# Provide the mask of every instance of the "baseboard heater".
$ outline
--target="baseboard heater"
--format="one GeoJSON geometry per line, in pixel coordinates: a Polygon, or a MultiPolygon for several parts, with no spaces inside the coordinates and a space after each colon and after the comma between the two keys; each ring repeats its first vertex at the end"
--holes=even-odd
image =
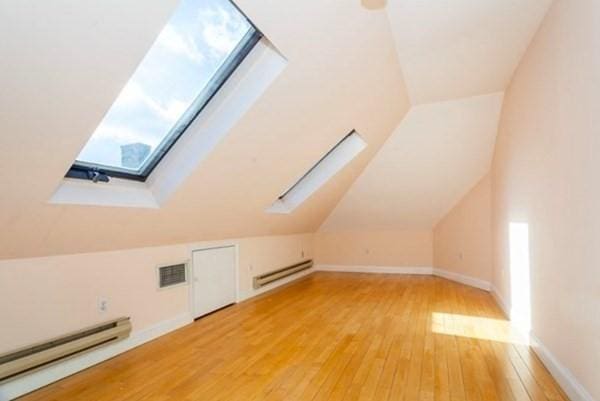
{"type": "Polygon", "coordinates": [[[254,289],[257,289],[275,281],[279,280],[301,271],[311,268],[313,265],[313,260],[307,260],[302,262],[295,264],[260,275],[254,277],[253,282],[254,289]]]}
{"type": "Polygon", "coordinates": [[[129,317],[124,317],[83,329],[66,335],[0,355],[0,383],[40,369],[99,347],[128,337],[131,331],[131,325],[129,317]]]}

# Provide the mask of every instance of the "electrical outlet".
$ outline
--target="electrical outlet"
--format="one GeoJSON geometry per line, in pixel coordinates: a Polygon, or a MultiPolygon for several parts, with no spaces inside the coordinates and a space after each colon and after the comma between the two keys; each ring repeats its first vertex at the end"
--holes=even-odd
{"type": "Polygon", "coordinates": [[[97,306],[100,313],[103,313],[107,311],[108,309],[108,299],[102,297],[98,299],[98,301],[97,306]]]}
{"type": "Polygon", "coordinates": [[[248,265],[248,271],[252,271],[253,270],[253,266],[252,265],[248,265]]]}
{"type": "Polygon", "coordinates": [[[302,250],[301,253],[301,258],[304,258],[305,254],[304,250],[302,250]]]}

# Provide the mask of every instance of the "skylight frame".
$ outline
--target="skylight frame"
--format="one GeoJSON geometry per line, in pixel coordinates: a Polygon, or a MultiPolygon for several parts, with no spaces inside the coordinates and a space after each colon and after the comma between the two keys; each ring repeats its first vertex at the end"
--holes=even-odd
{"type": "Polygon", "coordinates": [[[355,157],[367,147],[367,144],[358,132],[353,129],[338,142],[289,188],[276,198],[274,203],[266,209],[266,213],[283,214],[287,214],[291,213],[308,199],[322,187],[332,178],[349,164],[355,157]]]}
{"type": "Polygon", "coordinates": [[[138,170],[136,173],[129,169],[75,160],[64,177],[90,180],[97,182],[108,182],[110,177],[145,182],[164,157],[206,107],[257,44],[263,37],[262,33],[247,17],[234,2],[230,0],[231,3],[249,24],[249,30],[213,76],[190,106],[174,125],[157,148],[138,170]]]}
{"type": "Polygon", "coordinates": [[[354,135],[359,134],[353,129],[347,134],[339,141],[326,153],[308,170],[290,187],[278,197],[278,200],[282,200],[289,194],[298,188],[301,184],[310,174],[321,166],[323,162],[343,144],[346,140],[354,135]]]}

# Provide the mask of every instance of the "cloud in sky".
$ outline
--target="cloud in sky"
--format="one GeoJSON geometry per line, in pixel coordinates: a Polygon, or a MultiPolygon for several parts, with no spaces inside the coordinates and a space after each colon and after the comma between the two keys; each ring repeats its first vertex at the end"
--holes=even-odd
{"type": "Polygon", "coordinates": [[[248,31],[249,25],[245,18],[238,13],[235,14],[221,6],[217,6],[199,11],[199,19],[204,24],[203,35],[203,39],[211,50],[216,52],[221,55],[230,53],[240,41],[241,37],[248,31]]]}
{"type": "Polygon", "coordinates": [[[93,137],[90,142],[107,141],[112,144],[116,143],[123,144],[142,142],[155,147],[158,143],[139,131],[122,125],[118,125],[104,124],[101,131],[101,135],[93,137]]]}
{"type": "Polygon", "coordinates": [[[163,47],[174,54],[179,55],[183,55],[199,65],[205,58],[193,37],[188,33],[180,33],[170,22],[161,32],[157,40],[156,44],[163,47]]]}
{"type": "Polygon", "coordinates": [[[143,105],[163,119],[167,123],[174,124],[185,111],[188,106],[188,102],[173,97],[164,99],[162,103],[150,95],[142,87],[137,81],[133,81],[128,83],[119,96],[117,101],[122,108],[128,108],[137,105],[143,105]]]}

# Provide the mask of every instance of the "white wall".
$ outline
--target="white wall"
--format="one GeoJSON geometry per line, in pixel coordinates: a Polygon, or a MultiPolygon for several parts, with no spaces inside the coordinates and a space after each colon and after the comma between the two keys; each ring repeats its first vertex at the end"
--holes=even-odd
{"type": "Polygon", "coordinates": [[[191,259],[191,250],[222,244],[237,244],[239,251],[239,295],[245,298],[253,294],[252,279],[255,275],[312,257],[313,253],[313,234],[299,234],[286,236],[256,237],[210,242],[107,252],[0,261],[0,319],[2,326],[0,333],[0,353],[59,335],[120,316],[131,316],[134,332],[189,313],[188,285],[161,290],[157,288],[156,265],[178,263],[191,259]],[[101,313],[97,305],[100,298],[108,299],[108,311],[101,313]]]}
{"type": "Polygon", "coordinates": [[[598,370],[600,359],[600,213],[598,201],[600,197],[600,85],[600,3],[596,0],[556,0],[516,72],[505,97],[492,171],[492,196],[494,251],[494,268],[493,281],[499,292],[513,308],[519,309],[519,299],[527,299],[525,292],[530,291],[532,332],[574,378],[596,398],[600,400],[600,384],[598,370]]]}

